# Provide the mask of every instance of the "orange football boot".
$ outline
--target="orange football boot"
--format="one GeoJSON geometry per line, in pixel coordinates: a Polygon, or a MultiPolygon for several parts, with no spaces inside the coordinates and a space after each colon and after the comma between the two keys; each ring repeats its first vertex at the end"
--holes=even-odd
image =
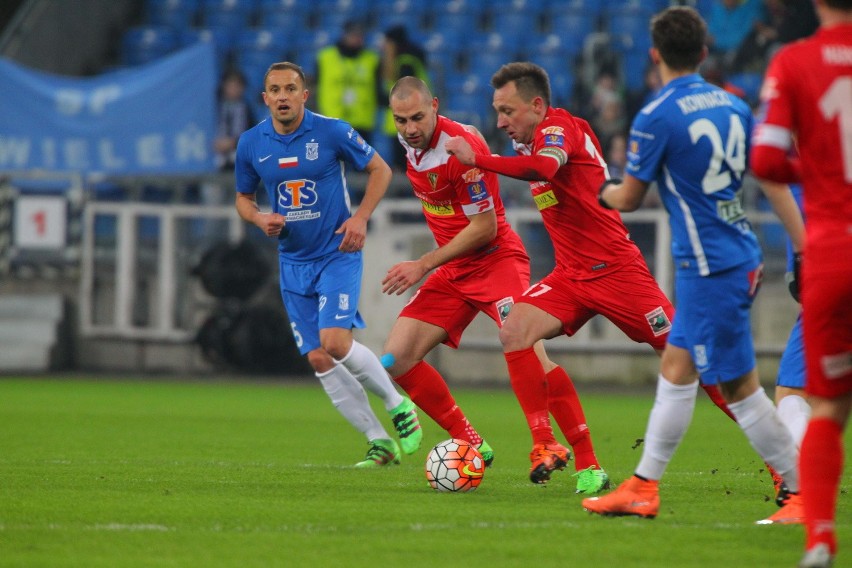
{"type": "Polygon", "coordinates": [[[543,484],[550,480],[551,473],[555,470],[563,470],[572,456],[570,451],[563,446],[557,443],[551,444],[535,444],[530,454],[531,465],[530,472],[530,480],[534,483],[539,484],[543,484]]]}
{"type": "Polygon", "coordinates": [[[586,511],[606,516],[634,516],[653,519],[657,516],[659,508],[659,496],[658,481],[640,479],[633,475],[612,492],[603,496],[583,499],[582,506],[586,511]]]}

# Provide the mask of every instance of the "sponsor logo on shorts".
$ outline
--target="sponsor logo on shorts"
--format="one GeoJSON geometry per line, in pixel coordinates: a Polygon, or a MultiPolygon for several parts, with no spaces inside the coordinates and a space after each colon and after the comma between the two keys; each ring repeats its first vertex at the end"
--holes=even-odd
{"type": "Polygon", "coordinates": [[[508,316],[511,308],[514,303],[513,297],[507,297],[502,299],[501,299],[496,302],[496,307],[499,319],[501,324],[504,323],[508,316]]]}
{"type": "Polygon", "coordinates": [[[645,314],[646,319],[655,337],[668,333],[671,329],[672,323],[661,306],[659,306],[650,312],[645,314]]]}
{"type": "Polygon", "coordinates": [[[697,368],[700,372],[708,366],[708,360],[706,350],[706,346],[702,344],[696,344],[693,348],[694,361],[697,368]]]}

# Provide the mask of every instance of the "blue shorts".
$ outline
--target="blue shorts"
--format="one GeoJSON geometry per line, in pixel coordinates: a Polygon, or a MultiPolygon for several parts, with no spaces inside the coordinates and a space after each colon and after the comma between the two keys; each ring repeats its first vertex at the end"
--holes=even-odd
{"type": "Polygon", "coordinates": [[[787,344],[780,360],[777,378],[776,385],[791,388],[804,389],[805,385],[806,367],[804,352],[804,344],[802,332],[802,320],[800,315],[792,329],[787,344]]]}
{"type": "Polygon", "coordinates": [[[302,355],[321,347],[319,330],[334,327],[349,329],[354,328],[364,328],[365,324],[357,309],[360,293],[363,265],[361,252],[353,253],[335,252],[312,263],[298,264],[288,263],[279,258],[280,272],[280,289],[297,347],[302,355]]]}
{"type": "Polygon", "coordinates": [[[675,290],[677,305],[673,325],[667,342],[674,346],[689,350],[696,368],[700,374],[702,382],[709,385],[733,380],[746,374],[756,366],[756,360],[750,322],[750,309],[759,286],[762,264],[755,266],[744,266],[703,277],[693,274],[676,273],[675,290]]]}

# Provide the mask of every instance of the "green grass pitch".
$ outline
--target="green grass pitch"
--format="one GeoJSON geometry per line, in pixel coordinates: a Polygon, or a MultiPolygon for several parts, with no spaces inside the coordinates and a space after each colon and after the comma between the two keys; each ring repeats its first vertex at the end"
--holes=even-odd
{"type": "MultiPolygon", "coordinates": [[[[422,468],[430,447],[448,436],[426,417],[424,446],[398,466],[369,472],[350,467],[367,451],[366,443],[333,409],[319,385],[311,383],[204,382],[8,378],[0,379],[0,567],[159,567],[388,566],[436,568],[440,566],[729,567],[794,566],[802,551],[802,526],[755,526],[753,522],[774,512],[771,479],[737,427],[701,395],[692,425],[661,484],[662,506],[658,519],[602,518],[584,513],[574,492],[573,463],[544,487],[533,486],[527,479],[530,439],[519,408],[510,391],[457,389],[457,400],[495,450],[495,461],[477,491],[465,494],[440,494],[428,488],[422,468]]],[[[639,394],[586,393],[579,385],[599,457],[616,483],[630,475],[640,456],[636,440],[642,437],[652,399],[647,390],[639,394]]],[[[852,513],[849,509],[850,470],[846,468],[839,501],[840,567],[852,557],[852,513]]],[[[387,427],[391,428],[386,412],[374,405],[387,427]]]]}

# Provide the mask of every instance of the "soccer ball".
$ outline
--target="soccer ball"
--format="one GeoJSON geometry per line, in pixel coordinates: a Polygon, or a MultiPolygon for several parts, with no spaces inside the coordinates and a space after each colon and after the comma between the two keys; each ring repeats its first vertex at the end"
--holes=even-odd
{"type": "Polygon", "coordinates": [[[468,442],[460,439],[450,439],[437,444],[428,454],[425,465],[425,474],[430,486],[434,489],[441,492],[466,492],[476,489],[480,484],[484,474],[485,464],[483,457],[477,449],[468,442]]]}

